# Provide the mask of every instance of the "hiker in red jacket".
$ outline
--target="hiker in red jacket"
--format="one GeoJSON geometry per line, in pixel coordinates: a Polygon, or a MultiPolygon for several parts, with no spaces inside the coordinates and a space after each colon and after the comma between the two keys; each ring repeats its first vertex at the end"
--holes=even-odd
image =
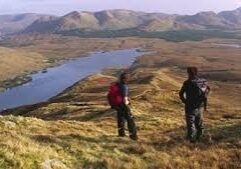
{"type": "Polygon", "coordinates": [[[125,135],[125,120],[127,121],[129,133],[129,137],[134,140],[136,140],[138,139],[136,130],[136,126],[134,120],[134,118],[131,112],[129,105],[130,104],[129,102],[128,93],[129,95],[128,85],[129,75],[126,73],[122,73],[120,76],[119,82],[113,83],[110,88],[108,95],[108,100],[111,107],[117,111],[117,115],[118,133],[119,137],[124,137],[125,135]]]}

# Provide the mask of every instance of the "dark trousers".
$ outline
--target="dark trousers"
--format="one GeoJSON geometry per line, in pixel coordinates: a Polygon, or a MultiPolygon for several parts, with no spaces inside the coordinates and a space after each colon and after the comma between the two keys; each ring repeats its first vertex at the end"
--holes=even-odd
{"type": "Polygon", "coordinates": [[[194,108],[186,106],[185,109],[186,118],[187,130],[187,139],[191,140],[189,141],[194,141],[198,140],[202,136],[204,131],[203,120],[203,116],[204,108],[202,107],[198,108],[194,108]]]}
{"type": "Polygon", "coordinates": [[[123,105],[115,107],[115,108],[117,112],[117,118],[118,132],[119,136],[125,136],[125,121],[127,121],[128,128],[130,137],[136,137],[137,133],[136,131],[136,127],[133,116],[130,109],[128,105],[123,104],[123,105]]]}

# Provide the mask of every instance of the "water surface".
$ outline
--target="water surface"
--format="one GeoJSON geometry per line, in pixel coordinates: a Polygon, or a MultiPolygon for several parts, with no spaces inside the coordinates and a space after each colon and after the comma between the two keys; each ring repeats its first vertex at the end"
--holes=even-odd
{"type": "Polygon", "coordinates": [[[143,53],[139,53],[137,49],[127,49],[125,50],[120,50],[109,52],[102,52],[92,53],[87,57],[67,61],[62,65],[47,69],[46,73],[40,72],[32,75],[32,81],[25,84],[5,91],[0,93],[0,111],[7,109],[25,105],[29,105],[34,104],[45,101],[55,96],[61,92],[65,89],[71,86],[82,79],[92,74],[97,73],[101,71],[106,68],[120,66],[129,66],[135,61],[136,57],[143,55],[143,53]]]}

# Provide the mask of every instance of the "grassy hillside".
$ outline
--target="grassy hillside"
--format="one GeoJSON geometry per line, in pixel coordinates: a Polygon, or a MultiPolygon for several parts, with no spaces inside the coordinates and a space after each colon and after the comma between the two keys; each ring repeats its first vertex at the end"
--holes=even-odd
{"type": "Polygon", "coordinates": [[[34,52],[27,52],[24,50],[18,50],[2,47],[0,47],[0,82],[3,81],[0,84],[0,88],[2,87],[6,87],[11,86],[10,82],[6,81],[7,79],[11,79],[17,84],[21,84],[24,79],[27,79],[26,75],[33,71],[42,67],[43,67],[44,63],[44,58],[41,54],[34,52]],[[20,76],[17,79],[16,76],[20,76]]]}
{"type": "Polygon", "coordinates": [[[109,109],[106,100],[106,94],[109,84],[114,81],[120,70],[108,69],[99,74],[91,76],[76,84],[48,102],[40,104],[16,109],[5,112],[5,116],[0,116],[0,168],[7,169],[32,169],[36,168],[51,169],[79,168],[88,169],[158,169],[162,168],[175,169],[195,168],[200,169],[236,169],[241,168],[241,137],[240,133],[241,125],[240,61],[241,49],[221,46],[217,44],[240,44],[239,40],[214,39],[200,42],[186,42],[178,43],[168,42],[158,39],[125,38],[111,39],[83,39],[75,37],[39,37],[35,38],[29,37],[6,42],[2,44],[17,50],[22,50],[30,52],[35,51],[48,58],[63,59],[92,50],[101,51],[135,47],[140,47],[146,50],[155,52],[140,57],[130,69],[131,77],[130,91],[133,114],[135,115],[138,128],[139,138],[138,143],[127,138],[117,138],[115,112],[109,109]],[[185,77],[185,66],[196,65],[201,69],[201,75],[209,79],[212,90],[209,107],[209,112],[205,112],[205,121],[206,131],[205,136],[200,143],[191,144],[185,140],[185,123],[183,106],[178,99],[178,91],[185,77]]]}
{"type": "Polygon", "coordinates": [[[189,168],[235,169],[241,167],[241,150],[240,133],[241,125],[240,106],[232,107],[224,107],[220,108],[220,102],[216,98],[220,96],[215,93],[212,97],[209,112],[205,114],[206,135],[200,143],[194,144],[188,143],[185,139],[185,123],[182,105],[178,100],[177,95],[178,89],[180,88],[182,77],[176,78],[176,73],[167,69],[135,68],[131,74],[132,79],[131,86],[132,110],[135,115],[140,139],[136,142],[126,138],[118,138],[116,135],[116,127],[115,112],[109,110],[105,98],[109,83],[116,79],[110,75],[117,74],[112,71],[108,71],[104,74],[94,75],[77,84],[49,102],[43,105],[19,109],[12,112],[16,115],[28,116],[27,118],[21,117],[5,116],[0,119],[1,130],[0,152],[1,160],[0,164],[1,168],[64,168],[103,169],[107,168],[112,169],[124,169],[189,168]]]}

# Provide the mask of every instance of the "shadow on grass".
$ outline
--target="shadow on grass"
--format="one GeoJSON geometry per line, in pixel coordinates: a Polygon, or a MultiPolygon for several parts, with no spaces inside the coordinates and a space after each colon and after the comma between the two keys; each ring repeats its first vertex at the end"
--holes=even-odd
{"type": "MultiPolygon", "coordinates": [[[[241,141],[241,122],[236,124],[224,125],[211,128],[207,125],[205,133],[202,139],[198,142],[194,144],[187,141],[185,137],[186,131],[186,127],[180,127],[176,129],[163,132],[159,133],[157,132],[146,136],[142,138],[140,137],[140,143],[155,147],[156,150],[162,151],[176,149],[177,147],[186,146],[191,148],[194,146],[204,150],[209,148],[215,145],[222,145],[227,144],[226,148],[241,148],[240,139],[241,141]]],[[[38,135],[33,137],[34,140],[41,143],[51,143],[55,144],[59,142],[70,141],[74,140],[86,142],[91,143],[104,143],[108,146],[108,143],[114,143],[118,144],[129,143],[129,139],[118,138],[117,136],[113,135],[86,136],[82,134],[72,134],[56,136],[52,135],[38,135]]]]}
{"type": "Polygon", "coordinates": [[[154,146],[156,150],[163,151],[169,150],[170,151],[177,148],[177,147],[186,146],[190,148],[190,149],[194,148],[198,148],[202,150],[205,150],[210,148],[214,146],[223,146],[228,149],[237,148],[241,148],[240,139],[241,141],[241,123],[237,123],[239,124],[235,124],[211,128],[208,126],[206,126],[206,130],[204,135],[201,140],[195,143],[190,143],[185,137],[186,133],[186,129],[183,127],[178,128],[174,130],[168,131],[164,133],[158,134],[158,133],[152,136],[151,141],[147,144],[154,146]],[[165,139],[162,138],[165,137],[165,139]]]}
{"type": "Polygon", "coordinates": [[[216,142],[231,142],[240,141],[241,139],[241,122],[236,124],[223,125],[210,130],[211,133],[213,133],[212,139],[216,142]]]}
{"type": "Polygon", "coordinates": [[[115,111],[110,109],[106,110],[100,111],[93,111],[83,116],[78,120],[82,121],[86,121],[101,120],[102,118],[109,117],[114,117],[115,111]]]}
{"type": "Polygon", "coordinates": [[[84,113],[82,108],[79,109],[72,111],[67,110],[69,109],[63,109],[59,111],[38,117],[39,118],[50,121],[55,120],[72,120],[84,122],[99,120],[103,120],[105,118],[110,118],[114,117],[115,111],[110,109],[98,111],[94,109],[86,109],[84,113]]]}
{"type": "Polygon", "coordinates": [[[185,127],[180,127],[176,129],[163,132],[157,132],[146,136],[142,138],[137,142],[133,142],[126,138],[119,138],[113,135],[104,135],[93,133],[93,135],[82,133],[73,133],[58,135],[36,135],[31,138],[39,143],[60,149],[74,157],[80,161],[84,159],[86,155],[92,155],[94,152],[94,156],[99,158],[101,160],[93,161],[85,161],[83,164],[86,166],[82,168],[88,168],[91,166],[96,166],[96,168],[103,165],[102,157],[106,156],[104,155],[115,153],[114,150],[118,152],[124,153],[128,155],[134,155],[140,157],[144,154],[149,153],[151,149],[153,154],[158,151],[163,152],[170,154],[183,151],[187,151],[187,154],[199,153],[199,152],[203,153],[205,150],[212,151],[216,154],[215,150],[221,149],[230,153],[229,157],[231,161],[223,168],[234,168],[238,166],[241,159],[241,155],[239,151],[240,147],[241,132],[241,123],[231,125],[211,128],[207,127],[208,131],[212,136],[211,141],[208,135],[205,135],[201,142],[193,144],[185,140],[185,127]],[[90,150],[89,152],[85,150],[90,150]]]}
{"type": "MultiPolygon", "coordinates": [[[[89,137],[91,136],[87,136],[76,134],[69,134],[65,135],[61,135],[57,136],[49,135],[36,135],[31,138],[40,143],[47,144],[54,144],[62,143],[66,141],[70,143],[75,140],[82,142],[93,143],[114,143],[120,144],[121,143],[125,143],[129,142],[129,139],[120,138],[114,135],[109,135],[95,136],[89,137]]],[[[60,144],[60,146],[64,146],[61,144],[60,144]]],[[[127,136],[126,138],[128,138],[127,136]]]]}

